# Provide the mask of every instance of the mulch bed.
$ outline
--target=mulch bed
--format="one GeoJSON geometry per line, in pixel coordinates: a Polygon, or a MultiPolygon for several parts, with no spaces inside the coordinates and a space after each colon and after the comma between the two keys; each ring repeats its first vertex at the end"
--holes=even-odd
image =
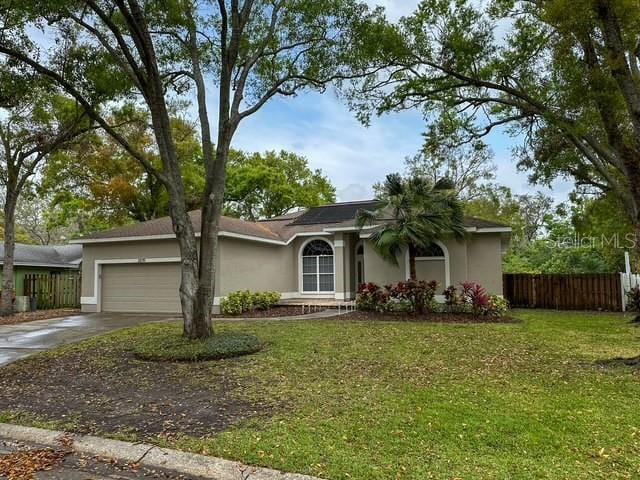
{"type": "Polygon", "coordinates": [[[0,325],[8,325],[28,322],[53,318],[70,316],[80,314],[79,309],[54,309],[50,310],[38,310],[31,312],[25,312],[17,313],[4,317],[0,317],[0,325]]]}
{"type": "Polygon", "coordinates": [[[340,316],[339,319],[360,320],[374,321],[372,320],[387,321],[426,322],[449,323],[521,323],[521,320],[510,316],[496,317],[482,317],[474,318],[471,314],[465,313],[429,313],[421,315],[415,315],[403,313],[401,314],[386,313],[370,311],[357,310],[340,316]]]}
{"type": "MultiPolygon", "coordinates": [[[[169,437],[181,433],[198,436],[225,430],[239,420],[258,415],[267,415],[272,407],[250,401],[243,397],[239,381],[232,377],[220,362],[206,362],[183,364],[164,362],[149,362],[136,359],[126,345],[100,344],[82,351],[75,350],[46,358],[32,357],[0,368],[0,411],[20,412],[48,420],[71,423],[62,427],[79,433],[99,435],[103,434],[128,433],[142,440],[160,436],[169,437]]],[[[232,359],[224,362],[239,362],[243,359],[232,359]]]]}
{"type": "MultiPolygon", "coordinates": [[[[267,310],[256,310],[244,313],[236,316],[232,316],[225,314],[215,314],[214,317],[221,318],[269,318],[291,316],[299,315],[303,314],[302,305],[296,306],[277,306],[267,310]]],[[[309,313],[308,311],[304,313],[309,313]]]]}

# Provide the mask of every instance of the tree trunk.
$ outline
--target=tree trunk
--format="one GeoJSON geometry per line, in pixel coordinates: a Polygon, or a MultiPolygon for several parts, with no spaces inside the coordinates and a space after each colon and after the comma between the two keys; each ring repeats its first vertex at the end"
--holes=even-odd
{"type": "Polygon", "coordinates": [[[168,194],[170,215],[174,232],[178,242],[181,260],[181,282],[179,291],[185,335],[189,338],[206,338],[211,334],[207,332],[206,318],[202,318],[197,307],[198,275],[198,252],[196,236],[194,228],[186,208],[184,188],[183,182],[172,133],[168,111],[164,102],[163,94],[160,90],[155,102],[149,101],[152,123],[160,157],[163,163],[163,173],[170,179],[165,184],[168,194]]]}
{"type": "Polygon", "coordinates": [[[7,188],[4,210],[4,260],[2,272],[3,274],[3,281],[0,305],[0,315],[4,316],[11,315],[14,310],[13,305],[15,285],[14,284],[14,262],[15,240],[15,216],[16,200],[14,195],[7,188]]]}
{"type": "MultiPolygon", "coordinates": [[[[214,155],[213,144],[211,138],[210,126],[206,102],[206,91],[203,74],[201,69],[200,56],[196,38],[195,23],[193,19],[193,12],[189,12],[192,23],[188,38],[189,48],[191,56],[193,77],[195,82],[202,143],[203,156],[206,173],[206,180],[201,205],[201,227],[198,283],[194,307],[194,314],[199,320],[192,331],[184,330],[184,335],[190,338],[205,338],[210,336],[214,333],[211,319],[215,289],[215,275],[217,266],[218,250],[218,227],[221,210],[216,208],[216,199],[222,183],[222,194],[224,190],[224,171],[230,143],[226,140],[220,141],[217,148],[219,153],[214,155]],[[222,163],[222,173],[215,167],[222,163]]],[[[225,107],[225,95],[222,95],[221,110],[225,107]]],[[[225,132],[219,130],[219,141],[225,132]]]]}
{"type": "Polygon", "coordinates": [[[414,281],[418,280],[417,279],[416,264],[416,254],[414,246],[410,246],[409,249],[409,257],[410,275],[410,279],[414,281]]]}

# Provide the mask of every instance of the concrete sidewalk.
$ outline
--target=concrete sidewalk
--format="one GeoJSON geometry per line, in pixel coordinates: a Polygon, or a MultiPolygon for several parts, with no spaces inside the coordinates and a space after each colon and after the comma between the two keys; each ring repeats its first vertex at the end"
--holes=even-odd
{"type": "MultiPolygon", "coordinates": [[[[73,436],[70,446],[75,454],[108,458],[150,469],[159,469],[181,475],[185,478],[203,478],[215,480],[322,480],[316,477],[293,473],[286,473],[271,469],[246,465],[240,462],[164,448],[142,443],[134,443],[89,436],[73,436]]],[[[20,442],[54,448],[59,448],[59,441],[63,436],[70,437],[64,432],[0,423],[0,442],[20,442]]],[[[99,476],[95,480],[103,480],[99,476]]]]}

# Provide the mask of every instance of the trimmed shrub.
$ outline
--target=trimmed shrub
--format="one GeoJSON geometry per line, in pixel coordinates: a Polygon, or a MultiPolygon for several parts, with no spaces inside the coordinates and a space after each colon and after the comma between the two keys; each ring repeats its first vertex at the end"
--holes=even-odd
{"type": "Polygon", "coordinates": [[[501,317],[507,314],[510,308],[508,300],[502,297],[495,295],[489,295],[489,307],[486,313],[488,316],[495,317],[501,317]]]}
{"type": "Polygon", "coordinates": [[[266,292],[251,292],[248,290],[242,290],[229,294],[226,298],[222,299],[220,306],[222,313],[226,315],[238,315],[256,309],[268,309],[277,304],[280,300],[281,296],[279,292],[272,291],[266,292]]]}
{"type": "Polygon", "coordinates": [[[279,302],[281,298],[281,294],[279,292],[271,291],[264,292],[257,292],[253,294],[253,304],[257,309],[267,310],[274,306],[279,302]]]}
{"type": "Polygon", "coordinates": [[[259,352],[263,347],[262,342],[254,335],[246,333],[232,332],[227,332],[215,335],[205,340],[189,340],[179,334],[167,335],[163,332],[160,334],[147,336],[133,347],[133,352],[136,357],[143,360],[176,362],[181,361],[190,362],[210,360],[215,360],[240,356],[259,352]]]}
{"type": "Polygon", "coordinates": [[[245,312],[253,310],[253,300],[251,292],[246,290],[230,293],[226,298],[222,299],[220,304],[221,312],[227,315],[238,315],[245,312]]]}

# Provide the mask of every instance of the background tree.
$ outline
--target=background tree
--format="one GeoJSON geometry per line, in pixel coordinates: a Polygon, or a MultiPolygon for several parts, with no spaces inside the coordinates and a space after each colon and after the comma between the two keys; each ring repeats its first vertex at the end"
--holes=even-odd
{"type": "Polygon", "coordinates": [[[640,230],[640,3],[622,0],[577,0],[569,4],[563,0],[536,2],[525,0],[496,0],[483,4],[470,0],[453,1],[423,0],[414,14],[402,20],[397,27],[396,36],[386,35],[371,57],[385,56],[395,58],[395,67],[378,72],[359,85],[353,97],[365,121],[372,110],[378,113],[415,108],[422,108],[431,130],[445,136],[454,134],[471,139],[481,138],[498,128],[524,140],[518,152],[521,166],[533,169],[534,179],[548,181],[559,176],[573,178],[578,185],[588,185],[618,198],[636,231],[640,230]]]}
{"type": "Polygon", "coordinates": [[[311,170],[306,159],[296,154],[284,151],[277,152],[270,151],[263,153],[245,154],[241,152],[234,152],[230,155],[227,172],[227,183],[225,193],[225,214],[251,220],[282,215],[295,208],[305,208],[335,202],[335,188],[320,170],[311,170]]]}
{"type": "Polygon", "coordinates": [[[21,243],[32,243],[42,245],[64,244],[69,240],[78,236],[78,232],[74,225],[61,224],[52,220],[52,196],[41,190],[37,184],[32,183],[23,192],[16,209],[16,230],[23,232],[22,241],[17,234],[15,239],[21,243]]]}
{"type": "MultiPolygon", "coordinates": [[[[167,191],[155,177],[108,135],[103,132],[94,132],[72,147],[51,156],[44,171],[38,195],[46,195],[49,201],[38,211],[46,213],[46,217],[30,215],[21,221],[30,220],[29,225],[39,242],[52,233],[64,231],[82,234],[169,215],[167,191]]],[[[285,151],[250,154],[231,149],[225,191],[225,214],[252,220],[279,215],[297,207],[310,207],[335,201],[335,189],[319,170],[311,171],[305,158],[285,151]]],[[[204,167],[198,133],[193,125],[180,117],[171,118],[185,189],[188,209],[198,209],[204,186],[204,167]]],[[[127,107],[115,111],[111,121],[125,122],[129,125],[126,137],[131,144],[148,153],[149,161],[159,168],[160,160],[156,151],[153,135],[144,112],[127,107]]]]}
{"type": "Polygon", "coordinates": [[[24,189],[33,176],[37,174],[45,161],[51,154],[67,145],[90,128],[84,110],[73,100],[63,95],[50,85],[38,77],[10,75],[5,71],[3,80],[0,84],[0,107],[2,111],[0,122],[0,180],[3,191],[3,213],[4,247],[3,279],[0,314],[5,315],[13,313],[13,298],[14,290],[13,277],[14,255],[16,236],[16,209],[24,189]]]}
{"type": "Polygon", "coordinates": [[[408,249],[410,266],[410,278],[416,281],[416,257],[419,249],[426,249],[436,240],[441,240],[447,235],[452,235],[457,239],[464,239],[467,233],[464,221],[462,205],[457,197],[451,181],[447,179],[441,179],[435,182],[423,177],[413,177],[405,180],[398,174],[389,174],[386,178],[382,188],[375,198],[377,202],[374,210],[359,210],[357,217],[357,225],[361,228],[373,226],[370,238],[371,243],[380,256],[397,266],[400,253],[408,249]]]}
{"type": "MultiPolygon", "coordinates": [[[[139,222],[169,215],[167,190],[151,171],[133,157],[112,137],[103,131],[97,131],[85,137],[73,146],[52,156],[43,173],[41,193],[47,193],[51,198],[48,225],[71,228],[79,233],[87,233],[135,222],[139,222]]],[[[171,118],[172,131],[184,186],[186,207],[190,210],[198,209],[204,185],[204,170],[199,137],[195,126],[176,113],[171,118]]],[[[155,168],[161,168],[161,162],[147,112],[128,104],[112,112],[109,121],[115,124],[126,124],[127,128],[123,135],[137,150],[146,152],[148,161],[155,168]]]]}
{"type": "Polygon", "coordinates": [[[61,3],[56,0],[19,3],[3,0],[0,5],[0,53],[56,82],[82,105],[89,116],[158,179],[167,190],[170,215],[182,258],[180,295],[185,335],[190,338],[206,338],[212,334],[211,317],[218,226],[223,207],[226,165],[233,137],[242,120],[250,116],[276,95],[292,96],[307,88],[323,90],[328,82],[351,76],[362,64],[351,61],[353,46],[359,45],[358,34],[366,23],[380,21],[380,11],[370,13],[366,5],[350,0],[287,1],[283,0],[222,0],[203,6],[187,1],[94,0],[61,3]],[[200,247],[188,213],[184,184],[170,120],[169,95],[181,95],[191,85],[195,86],[205,175],[202,200],[200,247]],[[129,143],[121,130],[111,124],[97,107],[96,101],[117,94],[142,99],[150,116],[162,168],[158,169],[147,159],[147,154],[129,143]],[[207,103],[207,80],[216,90],[218,102],[217,122],[217,141],[213,144],[207,103]],[[46,23],[46,49],[25,33],[46,23]],[[54,51],[50,48],[52,37],[59,40],[54,51]]]}
{"type": "Polygon", "coordinates": [[[442,139],[429,135],[421,152],[413,157],[409,157],[405,160],[407,177],[424,176],[435,182],[441,178],[449,178],[452,182],[459,198],[463,201],[473,200],[481,195],[485,187],[494,179],[496,166],[492,161],[492,153],[482,141],[476,140],[469,143],[462,143],[452,138],[442,139]]]}
{"type": "Polygon", "coordinates": [[[477,217],[509,225],[512,229],[512,245],[521,245],[531,242],[541,235],[547,222],[551,219],[554,213],[554,203],[551,197],[540,192],[533,194],[515,195],[509,187],[503,186],[488,186],[483,189],[481,194],[475,198],[466,202],[464,206],[466,214],[477,217]]]}

